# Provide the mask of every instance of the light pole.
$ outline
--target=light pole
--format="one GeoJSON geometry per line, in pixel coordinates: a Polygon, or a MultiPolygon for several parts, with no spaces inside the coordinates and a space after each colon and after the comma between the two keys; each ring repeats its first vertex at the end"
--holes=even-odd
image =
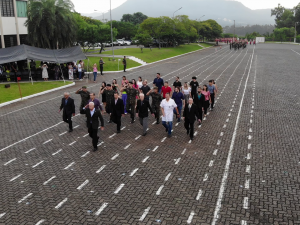
{"type": "Polygon", "coordinates": [[[234,21],[234,41],[235,39],[235,19],[234,21]]]}
{"type": "Polygon", "coordinates": [[[178,10],[174,11],[173,16],[173,20],[174,18],[175,11],[176,12],[178,11],[183,8],[181,6],[178,10]]]}
{"type": "Polygon", "coordinates": [[[110,1],[110,13],[111,27],[111,36],[112,46],[113,58],[113,62],[114,60],[114,52],[113,37],[112,22],[111,6],[111,0],[110,1]]]}
{"type": "Polygon", "coordinates": [[[201,22],[201,18],[202,18],[206,15],[203,15],[203,16],[199,18],[200,23],[201,22]]]}
{"type": "Polygon", "coordinates": [[[295,32],[294,43],[296,43],[296,38],[297,34],[296,27],[299,23],[300,22],[295,22],[295,32]]]}

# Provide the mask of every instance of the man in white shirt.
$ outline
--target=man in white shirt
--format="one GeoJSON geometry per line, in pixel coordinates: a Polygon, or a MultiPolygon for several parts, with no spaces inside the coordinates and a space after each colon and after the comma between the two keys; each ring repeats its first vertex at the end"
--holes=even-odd
{"type": "Polygon", "coordinates": [[[172,132],[173,114],[173,110],[175,109],[177,113],[177,117],[179,117],[179,114],[176,103],[175,102],[173,99],[170,99],[170,93],[166,93],[165,95],[165,99],[162,101],[160,105],[163,117],[162,118],[162,125],[166,128],[166,132],[168,132],[168,137],[170,137],[172,136],[172,132]]]}

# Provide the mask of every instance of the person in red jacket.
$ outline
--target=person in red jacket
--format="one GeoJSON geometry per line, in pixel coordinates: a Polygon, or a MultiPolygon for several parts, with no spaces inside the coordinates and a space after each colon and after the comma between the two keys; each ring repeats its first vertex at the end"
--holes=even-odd
{"type": "Polygon", "coordinates": [[[172,88],[169,86],[167,81],[165,81],[163,88],[162,86],[163,99],[165,99],[165,94],[168,93],[169,93],[171,97],[172,95],[172,88]]]}

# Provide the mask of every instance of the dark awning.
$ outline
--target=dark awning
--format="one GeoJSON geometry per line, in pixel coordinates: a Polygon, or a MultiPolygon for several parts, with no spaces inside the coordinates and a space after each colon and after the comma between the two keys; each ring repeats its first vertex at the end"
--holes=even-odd
{"type": "Polygon", "coordinates": [[[75,46],[70,48],[64,49],[45,49],[24,45],[21,45],[17,46],[0,49],[0,64],[2,64],[12,62],[29,59],[34,60],[50,62],[63,63],[80,60],[86,59],[86,56],[83,54],[80,46],[75,46]]]}

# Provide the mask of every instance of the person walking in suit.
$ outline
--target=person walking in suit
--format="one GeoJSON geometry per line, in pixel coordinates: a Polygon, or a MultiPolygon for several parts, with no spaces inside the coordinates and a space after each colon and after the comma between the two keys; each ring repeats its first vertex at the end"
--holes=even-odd
{"type": "Polygon", "coordinates": [[[203,113],[205,105],[205,97],[202,93],[202,90],[200,86],[198,88],[198,92],[195,98],[194,103],[197,107],[199,115],[199,120],[200,118],[199,125],[201,125],[201,122],[203,117],[203,113]]]}
{"type": "Polygon", "coordinates": [[[146,136],[146,132],[148,128],[148,108],[153,116],[154,116],[154,114],[149,102],[150,101],[145,100],[145,98],[144,94],[141,93],[140,95],[140,99],[137,101],[136,112],[136,116],[139,117],[140,124],[143,126],[143,136],[146,136]]]}
{"type": "Polygon", "coordinates": [[[102,116],[100,110],[96,109],[95,106],[94,102],[91,102],[87,105],[89,106],[89,110],[86,110],[87,124],[89,136],[92,138],[92,142],[94,150],[95,151],[99,150],[98,149],[97,145],[99,140],[98,131],[99,124],[99,120],[100,118],[101,125],[101,129],[103,132],[104,128],[104,121],[102,116]]]}
{"type": "Polygon", "coordinates": [[[194,103],[193,105],[193,99],[191,98],[189,98],[189,102],[185,106],[183,114],[183,118],[185,121],[184,125],[186,130],[187,130],[187,135],[190,135],[190,140],[193,140],[194,134],[194,127],[195,117],[197,117],[199,122],[201,121],[199,117],[199,115],[197,107],[194,103]]]}
{"type": "Polygon", "coordinates": [[[114,93],[114,97],[111,101],[111,118],[112,122],[116,123],[117,125],[117,133],[119,133],[122,131],[120,130],[121,124],[121,117],[124,116],[124,105],[123,100],[119,98],[119,94],[116,92],[114,93]]]}
{"type": "Polygon", "coordinates": [[[63,121],[69,124],[69,132],[71,132],[73,131],[72,120],[72,115],[75,116],[75,106],[74,101],[70,96],[69,92],[65,92],[64,94],[64,98],[62,98],[61,105],[59,111],[60,112],[63,108],[63,121]]]}

